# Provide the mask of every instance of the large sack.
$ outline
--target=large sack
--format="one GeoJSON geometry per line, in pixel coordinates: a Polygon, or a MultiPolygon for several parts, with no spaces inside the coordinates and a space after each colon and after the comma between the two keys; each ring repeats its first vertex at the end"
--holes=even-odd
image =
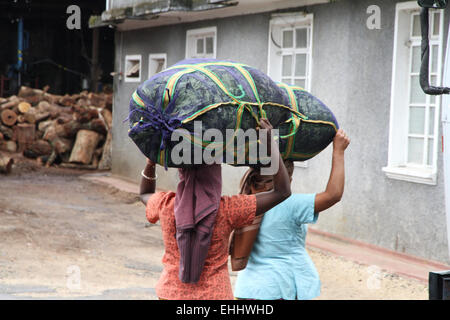
{"type": "Polygon", "coordinates": [[[259,118],[266,116],[280,133],[279,145],[284,159],[302,161],[312,158],[326,147],[332,140],[339,125],[330,110],[319,100],[301,88],[273,82],[267,75],[256,69],[243,64],[209,59],[192,59],[182,61],[154,76],[140,85],[133,94],[130,103],[130,126],[129,135],[146,157],[166,167],[183,167],[198,163],[194,154],[205,148],[213,146],[208,139],[203,140],[203,133],[210,128],[218,129],[223,135],[223,161],[236,166],[258,164],[259,158],[248,157],[252,146],[257,145],[257,139],[250,139],[246,149],[237,150],[229,147],[232,141],[226,140],[227,133],[240,129],[244,130],[257,128],[259,118]],[[171,141],[172,132],[178,128],[186,129],[191,134],[185,135],[191,142],[191,160],[181,164],[173,162],[172,151],[179,141],[171,141]],[[193,124],[198,121],[202,121],[201,131],[197,130],[193,124]],[[232,157],[226,156],[226,151],[232,151],[232,157]]]}

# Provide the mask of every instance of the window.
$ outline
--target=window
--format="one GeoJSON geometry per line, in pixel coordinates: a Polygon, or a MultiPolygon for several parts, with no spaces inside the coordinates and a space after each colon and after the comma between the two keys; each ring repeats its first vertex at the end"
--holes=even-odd
{"type": "Polygon", "coordinates": [[[269,49],[268,74],[273,79],[284,83],[301,87],[310,90],[311,69],[312,61],[312,32],[313,14],[296,13],[294,14],[283,14],[273,15],[270,22],[269,33],[269,49]]]}
{"type": "MultiPolygon", "coordinates": [[[[383,170],[390,178],[428,184],[436,184],[440,98],[439,96],[431,96],[424,94],[420,86],[419,80],[421,60],[421,32],[419,7],[415,1],[397,4],[394,46],[393,73],[392,85],[390,130],[388,164],[383,170]]],[[[443,35],[443,10],[430,10],[430,85],[439,86],[441,82],[443,35]]]]}
{"type": "Polygon", "coordinates": [[[217,27],[211,27],[209,28],[204,28],[198,29],[188,30],[186,36],[186,58],[216,58],[216,41],[217,27]]]}
{"type": "MultiPolygon", "coordinates": [[[[313,15],[300,12],[299,13],[279,14],[272,15],[269,28],[268,75],[275,81],[297,86],[309,91],[311,84],[312,48],[313,15]]],[[[295,167],[308,168],[308,161],[295,161],[295,167]]]]}
{"type": "Polygon", "coordinates": [[[140,82],[141,80],[141,55],[126,55],[125,60],[125,82],[140,82]]]}
{"type": "Polygon", "coordinates": [[[163,54],[150,54],[149,57],[149,69],[148,78],[150,78],[154,75],[162,71],[166,68],[167,64],[167,56],[164,52],[163,54]]]}

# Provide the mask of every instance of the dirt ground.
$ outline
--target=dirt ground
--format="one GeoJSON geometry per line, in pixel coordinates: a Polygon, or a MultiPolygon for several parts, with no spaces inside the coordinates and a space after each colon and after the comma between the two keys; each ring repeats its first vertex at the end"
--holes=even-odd
{"type": "MultiPolygon", "coordinates": [[[[159,225],[151,225],[146,221],[144,208],[135,195],[119,191],[109,186],[92,183],[79,177],[93,172],[53,168],[37,168],[30,162],[19,162],[8,177],[0,174],[0,299],[156,299],[154,287],[162,269],[161,258],[164,250],[159,225]]],[[[309,252],[319,272],[322,283],[322,293],[319,299],[428,299],[427,284],[375,270],[371,267],[358,264],[316,249],[309,248],[309,252]]],[[[232,272],[231,280],[233,285],[237,275],[232,272]]]]}

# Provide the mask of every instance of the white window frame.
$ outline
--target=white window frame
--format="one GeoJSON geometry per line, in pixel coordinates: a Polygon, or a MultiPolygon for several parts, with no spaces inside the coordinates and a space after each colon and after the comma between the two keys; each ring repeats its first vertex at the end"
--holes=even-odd
{"type": "Polygon", "coordinates": [[[126,55],[125,58],[125,63],[124,78],[125,82],[141,82],[142,74],[142,56],[140,55],[126,55]],[[127,71],[128,61],[130,60],[138,60],[139,62],[139,77],[128,77],[127,75],[127,71]]]}
{"type": "Polygon", "coordinates": [[[152,61],[164,59],[164,63],[162,69],[163,70],[167,68],[167,54],[165,53],[152,53],[154,54],[149,54],[148,67],[148,79],[152,77],[152,76],[156,74],[152,68],[152,61]]]}
{"type": "MultiPolygon", "coordinates": [[[[421,41],[419,37],[411,42],[412,26],[413,19],[411,17],[416,11],[420,9],[416,1],[410,1],[396,4],[395,30],[394,37],[394,49],[392,73],[389,141],[388,162],[387,166],[382,168],[388,178],[431,185],[437,185],[437,167],[439,132],[439,118],[441,103],[441,97],[436,95],[434,121],[433,144],[433,160],[431,165],[423,165],[408,163],[408,149],[409,125],[409,109],[412,105],[409,101],[410,97],[411,75],[411,54],[409,46],[417,41],[421,41]]],[[[437,86],[441,86],[442,78],[444,23],[444,10],[439,10],[440,16],[440,32],[438,40],[430,40],[430,51],[431,49],[431,44],[439,44],[437,67],[437,86]]],[[[428,127],[429,123],[428,114],[428,110],[430,103],[430,97],[427,95],[425,106],[425,131],[424,140],[428,141],[428,127]]],[[[430,31],[434,27],[430,23],[430,31]]]]}
{"type": "Polygon", "coordinates": [[[217,54],[217,27],[216,26],[212,27],[187,30],[186,35],[186,44],[185,55],[186,59],[195,58],[210,58],[215,59],[217,54]],[[206,54],[200,55],[195,54],[191,54],[196,48],[196,40],[200,38],[205,38],[208,37],[213,37],[213,53],[210,55],[206,54]]]}
{"type": "MultiPolygon", "coordinates": [[[[311,85],[313,58],[312,52],[313,48],[313,37],[314,15],[301,12],[297,12],[295,13],[273,14],[270,21],[269,28],[267,73],[274,81],[281,82],[282,80],[282,56],[289,51],[292,55],[299,53],[307,53],[307,62],[305,88],[306,92],[311,90],[311,85]],[[293,30],[303,27],[307,28],[307,48],[295,48],[294,43],[292,48],[279,48],[273,43],[274,39],[278,44],[282,46],[283,38],[283,31],[289,29],[293,30]],[[277,36],[273,34],[278,33],[277,36]]],[[[303,168],[308,168],[308,161],[295,161],[293,166],[303,168]]],[[[295,39],[295,32],[293,36],[295,39]]]]}
{"type": "Polygon", "coordinates": [[[282,57],[287,51],[291,51],[292,54],[301,53],[307,53],[307,65],[305,86],[305,90],[310,91],[311,87],[311,82],[313,59],[312,55],[313,41],[313,36],[314,14],[307,14],[303,12],[295,12],[297,13],[279,14],[273,14],[271,18],[269,26],[268,55],[268,68],[267,72],[270,77],[276,81],[281,82],[282,76],[282,72],[281,67],[282,57]],[[308,35],[308,45],[307,49],[299,48],[279,48],[273,43],[272,38],[275,37],[275,41],[280,44],[282,43],[282,34],[283,30],[300,28],[304,27],[309,30],[308,35]],[[278,32],[282,33],[281,36],[274,34],[278,32]]]}

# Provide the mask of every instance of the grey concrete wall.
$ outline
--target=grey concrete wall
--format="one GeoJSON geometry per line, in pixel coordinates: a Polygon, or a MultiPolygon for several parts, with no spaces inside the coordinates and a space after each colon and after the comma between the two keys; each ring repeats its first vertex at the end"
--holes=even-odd
{"type": "MultiPolygon", "coordinates": [[[[341,126],[348,132],[352,141],[346,156],[346,187],[343,199],[338,205],[322,213],[315,227],[321,230],[345,236],[394,250],[444,262],[450,262],[448,255],[445,220],[442,154],[439,153],[438,166],[439,170],[437,186],[431,186],[389,179],[380,169],[387,165],[395,7],[396,1],[378,0],[343,0],[338,2],[308,7],[308,11],[314,14],[312,84],[311,91],[333,110],[341,126]],[[367,7],[374,4],[380,6],[382,23],[380,31],[366,29],[367,7]]],[[[167,53],[169,66],[184,58],[186,29],[217,26],[217,58],[241,61],[267,72],[267,51],[270,14],[259,14],[203,22],[117,33],[116,38],[116,71],[123,61],[126,54],[143,54],[143,75],[146,80],[148,65],[148,53],[167,53]]],[[[138,84],[130,84],[115,80],[113,160],[113,173],[138,181],[140,172],[146,161],[126,135],[127,125],[121,122],[127,117],[129,97],[138,84]]],[[[322,192],[326,186],[331,166],[331,146],[308,162],[308,168],[296,168],[293,184],[293,192],[322,192]]],[[[224,165],[224,194],[236,193],[244,168],[234,168],[224,165]]],[[[164,171],[159,169],[158,187],[175,189],[177,181],[175,170],[164,171]]],[[[450,10],[445,14],[447,26],[450,10]]]]}
{"type": "MultiPolygon", "coordinates": [[[[394,26],[396,1],[359,1],[341,1],[331,4],[312,7],[311,11],[314,15],[314,34],[312,92],[330,106],[343,128],[347,131],[352,141],[346,156],[346,183],[344,196],[340,204],[320,215],[318,225],[319,229],[333,233],[346,236],[397,251],[446,262],[450,261],[448,256],[445,219],[442,152],[439,152],[438,165],[439,170],[437,186],[433,186],[389,179],[380,169],[387,165],[388,149],[394,26]],[[370,30],[366,28],[367,7],[374,4],[381,7],[381,30],[370,30]]],[[[297,192],[320,191],[325,187],[330,169],[331,147],[310,161],[307,169],[297,169],[295,180],[297,192]]],[[[447,9],[445,15],[447,27],[449,13],[447,9]]]]}

